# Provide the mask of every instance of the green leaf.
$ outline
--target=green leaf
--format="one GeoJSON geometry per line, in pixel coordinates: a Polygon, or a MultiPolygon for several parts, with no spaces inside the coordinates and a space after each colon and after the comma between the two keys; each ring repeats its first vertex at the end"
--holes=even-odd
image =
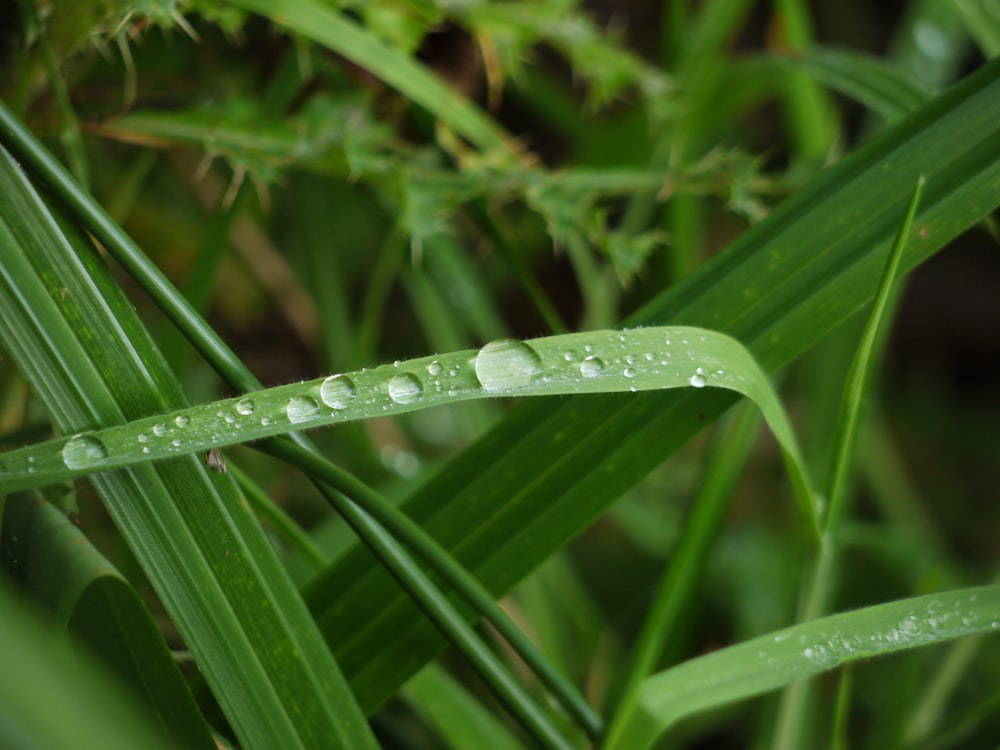
{"type": "Polygon", "coordinates": [[[736,340],[709,330],[687,327],[655,327],[621,331],[597,331],[553,336],[524,342],[511,339],[496,340],[480,349],[454,352],[263,390],[256,393],[150,417],[8,452],[0,460],[0,479],[7,488],[20,489],[153,460],[249,441],[315,426],[390,415],[477,398],[505,396],[571,395],[714,387],[733,391],[751,399],[761,410],[784,453],[800,507],[811,528],[818,532],[817,506],[792,428],[775,392],[749,352],[736,340]]]}
{"type": "Polygon", "coordinates": [[[137,748],[164,750],[174,747],[150,727],[130,698],[98,665],[84,654],[74,653],[63,639],[55,639],[35,615],[26,610],[9,590],[6,580],[0,579],[0,658],[4,666],[0,673],[0,703],[4,717],[0,724],[0,746],[22,750],[74,750],[83,746],[114,750],[133,750],[137,748]]]}
{"type": "Polygon", "coordinates": [[[132,587],[61,512],[43,500],[17,495],[6,498],[0,542],[0,559],[13,579],[20,581],[24,596],[50,615],[53,631],[70,630],[92,653],[102,659],[130,689],[132,695],[143,700],[149,716],[154,717],[164,737],[185,748],[215,748],[215,743],[155,623],[132,587]]]}
{"type": "Polygon", "coordinates": [[[694,659],[647,679],[640,690],[638,712],[615,748],[648,748],[664,731],[689,715],[767,692],[845,664],[1000,629],[1000,586],[987,586],[907,599],[834,615],[791,627],[694,659]]]}

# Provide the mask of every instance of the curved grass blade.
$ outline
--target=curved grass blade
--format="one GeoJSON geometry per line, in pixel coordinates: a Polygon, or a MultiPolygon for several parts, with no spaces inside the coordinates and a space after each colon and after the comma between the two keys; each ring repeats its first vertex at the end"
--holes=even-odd
{"type": "Polygon", "coordinates": [[[699,657],[647,679],[640,689],[637,714],[613,748],[639,749],[649,747],[664,731],[690,715],[771,691],[802,679],[859,660],[941,643],[976,634],[1000,631],[1000,586],[994,585],[953,591],[877,605],[804,623],[699,657]]]}
{"type": "Polygon", "coordinates": [[[47,750],[74,750],[83,746],[114,750],[165,750],[182,746],[171,745],[145,722],[125,691],[108,679],[107,673],[85,655],[72,651],[63,639],[53,638],[34,616],[21,606],[4,581],[0,581],[0,660],[0,704],[3,708],[3,719],[0,723],[0,746],[11,748],[43,748],[47,750]]]}
{"type": "Polygon", "coordinates": [[[96,550],[70,520],[49,503],[24,495],[14,495],[5,500],[0,547],[0,562],[14,581],[19,581],[24,597],[49,614],[52,632],[70,631],[77,636],[92,654],[101,658],[129,687],[131,694],[143,703],[151,720],[160,728],[163,737],[185,748],[216,748],[213,738],[158,628],[135,591],[112,565],[96,550]]]}
{"type": "Polygon", "coordinates": [[[427,357],[260,391],[251,395],[206,404],[8,452],[0,460],[0,483],[13,489],[35,486],[111,469],[257,439],[311,427],[401,413],[438,405],[487,397],[567,395],[710,387],[726,389],[748,397],[759,407],[783,451],[802,512],[811,527],[818,532],[818,512],[808,476],[788,418],[762,370],[741,343],[721,333],[690,327],[654,327],[620,331],[592,331],[523,341],[500,339],[480,348],[427,357]]]}

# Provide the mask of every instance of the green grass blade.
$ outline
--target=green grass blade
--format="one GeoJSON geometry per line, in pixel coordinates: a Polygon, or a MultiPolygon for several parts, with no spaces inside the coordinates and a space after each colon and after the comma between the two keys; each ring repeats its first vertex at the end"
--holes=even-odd
{"type": "Polygon", "coordinates": [[[436,118],[483,151],[500,150],[510,153],[516,152],[513,140],[490,118],[411,58],[383,43],[367,30],[345,16],[313,0],[280,0],[273,2],[258,0],[229,0],[230,4],[263,15],[274,23],[328,48],[365,69],[429,112],[436,118]]]}
{"type": "Polygon", "coordinates": [[[761,410],[784,453],[800,507],[811,528],[818,531],[817,512],[808,476],[791,426],[775,392],[749,352],[733,338],[707,330],[688,327],[653,327],[622,331],[597,331],[548,337],[524,342],[503,338],[479,349],[454,352],[263,390],[253,394],[189,408],[6,453],[0,464],[0,482],[12,489],[37,486],[100,471],[277,435],[304,428],[390,415],[478,398],[631,392],[712,387],[734,391],[751,399],[761,410]]]}
{"type": "Polygon", "coordinates": [[[604,743],[610,747],[614,746],[635,710],[638,691],[642,683],[657,666],[666,643],[672,634],[691,595],[707,554],[708,546],[717,531],[740,472],[748,456],[759,425],[758,414],[745,407],[737,412],[706,464],[701,488],[687,519],[680,540],[660,583],[655,597],[633,647],[623,684],[604,743]]]}
{"type": "Polygon", "coordinates": [[[402,697],[417,715],[437,731],[447,747],[459,750],[476,747],[482,750],[523,750],[524,746],[512,733],[465,688],[438,665],[432,663],[407,683],[402,692],[402,697]]]}
{"type": "Polygon", "coordinates": [[[151,750],[167,750],[172,747],[144,719],[121,686],[112,682],[96,662],[70,649],[63,639],[55,639],[34,614],[27,611],[10,591],[5,580],[0,582],[0,660],[4,664],[0,674],[0,704],[3,708],[3,719],[0,723],[0,746],[30,750],[74,750],[82,746],[102,748],[106,750],[134,750],[141,747],[151,750]]]}
{"type": "MultiPolygon", "coordinates": [[[[857,435],[859,411],[868,386],[868,373],[898,270],[924,187],[924,179],[919,177],[907,210],[886,263],[870,314],[850,366],[844,385],[833,445],[834,454],[830,480],[827,487],[828,507],[823,519],[823,539],[807,578],[799,618],[802,622],[818,617],[828,609],[836,575],[838,552],[835,541],[836,533],[846,502],[846,487],[857,435]]],[[[799,682],[789,688],[782,697],[776,721],[777,730],[774,744],[776,748],[795,748],[804,744],[811,684],[807,682],[799,682]]]]}
{"type": "MultiPolygon", "coordinates": [[[[109,472],[91,480],[190,648],[238,736],[249,747],[307,747],[321,742],[340,747],[372,747],[375,743],[337,667],[255,519],[245,508],[231,479],[212,472],[190,456],[158,466],[109,472]]],[[[0,161],[0,335],[11,358],[48,407],[58,428],[65,433],[112,423],[184,404],[180,390],[149,340],[128,303],[89,244],[57,223],[7,154],[0,161]]]]}
{"type": "Polygon", "coordinates": [[[983,633],[996,632],[1000,625],[1000,586],[987,586],[907,599],[848,612],[804,623],[699,657],[647,679],[639,696],[640,710],[616,747],[634,749],[649,747],[661,734],[682,719],[696,713],[761,694],[845,664],[983,633]]]}
{"type": "Polygon", "coordinates": [[[8,497],[4,504],[0,559],[11,579],[19,582],[24,597],[49,615],[53,632],[71,632],[127,685],[136,700],[141,701],[152,723],[159,727],[163,737],[184,748],[216,748],[213,738],[158,628],[135,591],[62,512],[40,499],[21,494],[8,497]]]}

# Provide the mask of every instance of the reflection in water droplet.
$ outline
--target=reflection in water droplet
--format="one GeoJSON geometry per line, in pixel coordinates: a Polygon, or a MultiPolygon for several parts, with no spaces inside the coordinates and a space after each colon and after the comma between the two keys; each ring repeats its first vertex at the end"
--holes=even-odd
{"type": "Polygon", "coordinates": [[[333,375],[324,380],[320,389],[320,397],[328,407],[339,410],[346,409],[356,397],[356,387],[350,378],[340,375],[333,375]]]}
{"type": "Polygon", "coordinates": [[[705,387],[706,383],[706,380],[703,369],[699,367],[691,377],[689,381],[690,385],[697,388],[705,387]]]}
{"type": "Polygon", "coordinates": [[[403,405],[414,403],[420,400],[423,394],[423,387],[419,379],[411,373],[400,373],[392,378],[389,382],[388,389],[390,397],[397,403],[403,405]]]}
{"type": "Polygon", "coordinates": [[[75,436],[66,442],[62,450],[62,458],[68,469],[86,469],[98,465],[108,458],[108,452],[106,446],[96,437],[84,434],[75,436]]]}
{"type": "Polygon", "coordinates": [[[254,413],[255,406],[252,400],[248,398],[244,398],[237,402],[236,407],[235,406],[237,413],[243,416],[248,416],[254,413]]]}
{"type": "Polygon", "coordinates": [[[487,344],[479,352],[475,360],[475,369],[477,377],[484,390],[489,391],[505,390],[529,385],[542,374],[542,365],[540,357],[528,344],[512,339],[501,339],[487,344]]]}
{"type": "Polygon", "coordinates": [[[175,425],[179,428],[185,428],[190,425],[190,420],[187,416],[183,415],[178,415],[174,421],[175,425]]]}
{"type": "Polygon", "coordinates": [[[317,401],[311,397],[307,396],[298,396],[290,399],[286,407],[286,414],[291,422],[297,423],[313,419],[319,415],[320,407],[317,401]]]}
{"type": "Polygon", "coordinates": [[[595,356],[587,356],[580,365],[580,372],[583,377],[591,378],[600,376],[604,369],[604,365],[603,361],[595,356]]]}

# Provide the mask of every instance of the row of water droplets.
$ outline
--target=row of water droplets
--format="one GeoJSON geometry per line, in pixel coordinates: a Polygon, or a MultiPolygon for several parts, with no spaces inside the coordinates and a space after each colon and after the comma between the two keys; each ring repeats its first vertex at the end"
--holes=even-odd
{"type": "MultiPolygon", "coordinates": [[[[301,425],[326,417],[325,422],[335,421],[330,417],[371,416],[371,407],[387,411],[416,405],[432,397],[434,403],[463,395],[467,397],[480,391],[497,395],[526,388],[537,382],[557,380],[571,388],[574,382],[587,381],[614,374],[630,379],[642,370],[659,375],[657,367],[672,368],[674,377],[686,377],[690,387],[704,388],[712,376],[720,380],[732,378],[720,369],[710,372],[694,364],[698,356],[689,347],[689,339],[663,340],[660,352],[630,353],[630,340],[625,333],[613,335],[599,352],[592,343],[584,343],[581,352],[567,348],[560,359],[546,368],[537,350],[526,342],[506,338],[486,344],[466,363],[474,367],[475,387],[470,394],[470,381],[457,379],[464,365],[449,356],[447,366],[436,359],[424,364],[395,364],[351,375],[335,374],[317,382],[301,384],[302,391],[289,397],[281,414],[256,416],[255,397],[242,397],[205,418],[212,426],[207,439],[212,444],[226,444],[233,433],[247,428],[259,437],[276,431],[253,430],[280,423],[282,415],[290,424],[301,425]],[[356,381],[365,383],[360,389],[356,381]]],[[[136,437],[142,454],[175,454],[197,449],[185,444],[184,432],[192,423],[192,417],[181,414],[168,421],[160,421],[136,437]]],[[[109,458],[108,448],[97,435],[83,433],[70,438],[62,448],[62,460],[68,469],[83,470],[97,467],[109,458]]],[[[207,441],[202,433],[199,444],[207,441]]]]}
{"type": "MultiPolygon", "coordinates": [[[[959,601],[949,604],[939,601],[931,601],[922,612],[913,611],[900,618],[893,626],[861,635],[854,634],[824,633],[815,638],[799,637],[802,658],[822,666],[832,666],[856,654],[870,655],[942,640],[987,629],[1000,630],[1000,612],[996,613],[984,623],[976,606],[976,594],[970,594],[964,607],[959,601]]],[[[781,636],[775,636],[778,643],[781,636]]]]}

